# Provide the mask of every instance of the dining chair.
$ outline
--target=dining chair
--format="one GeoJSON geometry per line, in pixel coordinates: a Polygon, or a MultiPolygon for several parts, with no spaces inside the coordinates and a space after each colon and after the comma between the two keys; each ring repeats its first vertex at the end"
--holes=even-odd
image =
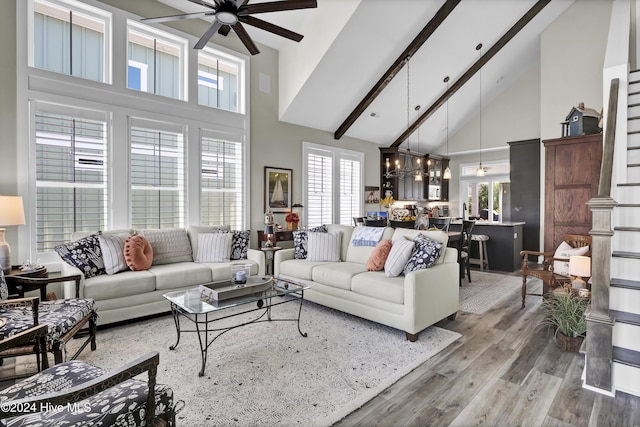
{"type": "Polygon", "coordinates": [[[462,235],[461,254],[462,264],[461,276],[466,270],[466,276],[470,284],[471,283],[470,270],[470,260],[472,236],[472,231],[476,221],[463,220],[462,229],[462,235]]]}
{"type": "Polygon", "coordinates": [[[450,221],[452,219],[448,218],[432,217],[430,218],[429,219],[429,229],[438,229],[442,231],[449,231],[450,221]]]}

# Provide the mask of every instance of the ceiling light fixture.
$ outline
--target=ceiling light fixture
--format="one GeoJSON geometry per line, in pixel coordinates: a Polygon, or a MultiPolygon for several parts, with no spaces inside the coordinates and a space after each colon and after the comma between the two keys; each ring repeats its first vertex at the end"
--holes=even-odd
{"type": "MultiPolygon", "coordinates": [[[[447,99],[446,108],[446,154],[448,159],[449,153],[449,140],[448,136],[449,124],[449,99],[447,99]]],[[[443,180],[451,180],[451,171],[449,166],[447,162],[447,166],[443,173],[443,180]]],[[[443,80],[447,88],[447,93],[449,88],[448,83],[450,79],[448,75],[443,80]]]]}
{"type": "MultiPolygon", "coordinates": [[[[485,176],[485,172],[482,163],[482,67],[480,67],[479,72],[479,143],[480,147],[479,156],[479,165],[477,171],[476,176],[485,176]]],[[[475,47],[479,52],[479,58],[482,59],[482,43],[480,43],[475,47]]]]}
{"type": "Polygon", "coordinates": [[[227,25],[233,25],[237,23],[238,21],[238,17],[234,13],[227,11],[220,11],[215,14],[215,16],[216,20],[222,24],[227,25]]]}
{"type": "MultiPolygon", "coordinates": [[[[414,179],[417,183],[423,180],[423,178],[424,170],[422,166],[420,157],[418,155],[417,160],[417,167],[415,172],[414,179]]],[[[420,154],[420,127],[418,127],[417,132],[417,136],[418,154],[420,154]]],[[[419,115],[419,111],[421,107],[420,105],[416,105],[414,109],[419,115]]]]}

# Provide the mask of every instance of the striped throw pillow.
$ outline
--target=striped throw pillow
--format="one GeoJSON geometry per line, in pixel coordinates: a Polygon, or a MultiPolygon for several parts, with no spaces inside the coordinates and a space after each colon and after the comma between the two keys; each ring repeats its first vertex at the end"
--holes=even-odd
{"type": "Polygon", "coordinates": [[[128,269],[127,263],[125,259],[124,251],[125,243],[130,234],[114,234],[102,233],[98,238],[104,263],[105,271],[109,276],[128,269]]]}
{"type": "Polygon", "coordinates": [[[315,262],[329,262],[340,261],[340,252],[342,232],[336,232],[326,233],[322,232],[308,232],[307,253],[307,260],[315,262]]]}
{"type": "Polygon", "coordinates": [[[233,233],[201,233],[198,238],[198,253],[196,261],[200,263],[213,262],[228,262],[230,259],[233,233]]]}
{"type": "Polygon", "coordinates": [[[403,238],[401,238],[393,242],[391,250],[385,264],[384,269],[386,277],[395,277],[400,275],[404,270],[405,266],[412,254],[415,245],[414,241],[403,238]]]}

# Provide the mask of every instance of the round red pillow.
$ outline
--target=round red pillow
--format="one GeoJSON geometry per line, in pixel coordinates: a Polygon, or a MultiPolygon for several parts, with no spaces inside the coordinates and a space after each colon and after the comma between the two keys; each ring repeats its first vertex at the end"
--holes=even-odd
{"type": "Polygon", "coordinates": [[[153,251],[151,246],[147,239],[140,235],[132,235],[125,242],[124,251],[125,261],[131,270],[136,271],[146,270],[151,267],[153,260],[153,251]]]}

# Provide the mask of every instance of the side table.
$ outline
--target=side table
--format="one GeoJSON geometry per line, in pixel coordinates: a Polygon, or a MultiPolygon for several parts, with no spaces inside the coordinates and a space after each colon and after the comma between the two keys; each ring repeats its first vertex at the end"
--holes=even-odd
{"type": "Polygon", "coordinates": [[[265,265],[267,271],[266,272],[267,275],[273,276],[274,272],[274,253],[283,248],[275,246],[274,246],[272,247],[265,247],[259,248],[265,253],[266,261],[267,261],[265,265]]]}
{"type": "Polygon", "coordinates": [[[79,298],[79,292],[81,275],[66,275],[57,272],[49,273],[45,267],[40,267],[32,271],[24,271],[20,270],[19,266],[12,266],[11,272],[5,276],[9,291],[9,294],[16,294],[20,297],[24,297],[24,293],[30,291],[39,290],[41,301],[47,301],[47,285],[50,283],[55,283],[71,281],[75,281],[76,298],[79,298]]]}

